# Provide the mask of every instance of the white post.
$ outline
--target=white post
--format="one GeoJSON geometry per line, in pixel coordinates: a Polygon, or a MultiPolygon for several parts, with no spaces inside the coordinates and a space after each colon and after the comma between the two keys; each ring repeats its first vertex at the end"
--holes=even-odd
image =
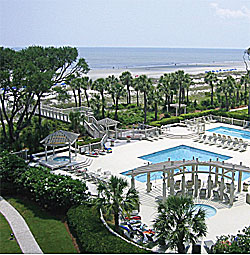
{"type": "Polygon", "coordinates": [[[220,186],[220,200],[223,200],[223,196],[224,186],[224,168],[222,168],[222,174],[220,186]]]}
{"type": "Polygon", "coordinates": [[[196,166],[195,181],[195,188],[194,197],[197,197],[198,195],[198,161],[196,166]]]}
{"type": "Polygon", "coordinates": [[[233,205],[234,199],[234,169],[232,172],[232,181],[230,185],[230,205],[233,205]]]}
{"type": "Polygon", "coordinates": [[[185,169],[184,167],[183,171],[182,180],[182,194],[185,195],[185,172],[184,174],[185,169]]]}
{"type": "Polygon", "coordinates": [[[150,172],[148,172],[147,175],[147,192],[149,193],[151,189],[150,176],[150,172]]]}
{"type": "MultiPolygon", "coordinates": [[[[238,192],[241,192],[242,180],[242,171],[239,171],[238,182],[238,192]]],[[[241,163],[242,163],[242,162],[241,161],[241,163]]]]}
{"type": "Polygon", "coordinates": [[[174,169],[171,169],[170,184],[170,195],[174,195],[174,179],[173,175],[174,169]]]}
{"type": "Polygon", "coordinates": [[[71,164],[71,148],[69,143],[69,161],[71,164]]]}
{"type": "Polygon", "coordinates": [[[75,157],[77,157],[77,142],[75,140],[75,157]]]}
{"type": "Polygon", "coordinates": [[[163,166],[163,203],[166,199],[166,180],[165,182],[166,175],[165,170],[165,166],[163,166]]]}
{"type": "Polygon", "coordinates": [[[132,173],[131,184],[131,188],[134,189],[135,187],[135,178],[133,174],[132,173]]]}

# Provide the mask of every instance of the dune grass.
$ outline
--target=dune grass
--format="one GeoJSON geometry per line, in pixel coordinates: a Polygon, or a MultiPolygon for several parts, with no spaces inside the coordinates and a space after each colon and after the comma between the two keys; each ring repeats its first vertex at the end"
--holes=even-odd
{"type": "Polygon", "coordinates": [[[6,200],[12,205],[12,206],[16,208],[25,220],[34,236],[37,242],[44,253],[77,253],[77,251],[67,230],[62,220],[62,216],[56,216],[49,213],[43,209],[33,202],[29,200],[18,198],[10,198],[6,200]]]}
{"type": "Polygon", "coordinates": [[[10,239],[12,231],[7,221],[4,216],[0,213],[0,253],[3,254],[13,254],[22,253],[20,248],[15,238],[10,239]]]}

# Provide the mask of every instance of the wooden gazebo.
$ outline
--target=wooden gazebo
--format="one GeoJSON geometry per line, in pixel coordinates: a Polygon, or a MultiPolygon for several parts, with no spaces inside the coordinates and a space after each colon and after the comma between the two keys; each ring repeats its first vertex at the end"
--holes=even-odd
{"type": "Polygon", "coordinates": [[[69,160],[71,163],[71,147],[75,142],[75,154],[76,152],[76,141],[80,135],[75,133],[67,131],[59,130],[49,135],[40,142],[45,146],[45,155],[46,161],[48,161],[47,152],[48,145],[49,146],[53,148],[53,157],[55,154],[55,147],[58,147],[69,146],[69,160]]]}

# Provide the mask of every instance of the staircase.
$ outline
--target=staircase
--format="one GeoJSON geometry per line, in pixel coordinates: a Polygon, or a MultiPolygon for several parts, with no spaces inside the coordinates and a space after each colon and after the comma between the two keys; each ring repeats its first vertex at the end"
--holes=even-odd
{"type": "Polygon", "coordinates": [[[86,130],[92,137],[97,138],[102,138],[104,136],[105,132],[104,128],[100,125],[98,123],[94,116],[88,116],[87,120],[84,120],[84,126],[86,130]]]}
{"type": "MultiPolygon", "coordinates": [[[[41,111],[41,116],[47,118],[58,120],[69,123],[71,122],[69,117],[69,113],[72,112],[80,112],[84,114],[86,118],[87,119],[82,122],[79,124],[84,125],[84,126],[87,132],[94,138],[101,138],[105,135],[105,131],[101,125],[99,125],[97,121],[93,115],[92,109],[87,107],[81,106],[83,107],[75,107],[68,109],[63,109],[52,107],[47,106],[42,104],[40,109],[41,111]]],[[[38,116],[39,112],[38,106],[35,110],[35,114],[38,116]]],[[[30,113],[33,110],[33,106],[30,106],[29,109],[30,113]]]]}

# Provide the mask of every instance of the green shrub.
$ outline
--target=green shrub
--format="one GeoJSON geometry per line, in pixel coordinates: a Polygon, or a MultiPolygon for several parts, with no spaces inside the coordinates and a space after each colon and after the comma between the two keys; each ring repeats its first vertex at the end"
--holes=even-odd
{"type": "Polygon", "coordinates": [[[171,117],[169,118],[164,118],[158,121],[154,121],[150,122],[150,125],[155,126],[167,125],[168,124],[178,123],[182,120],[184,119],[181,117],[171,117]]]}
{"type": "Polygon", "coordinates": [[[217,253],[215,254],[222,253],[226,253],[230,254],[235,253],[241,253],[246,254],[250,252],[250,226],[243,229],[242,234],[240,233],[235,236],[236,235],[229,235],[227,236],[223,235],[219,237],[217,237],[217,240],[215,244],[212,249],[213,253],[217,253]]]}
{"type": "MultiPolygon", "coordinates": [[[[73,205],[78,205],[84,202],[88,197],[86,184],[78,180],[73,180],[71,177],[52,174],[48,169],[42,167],[34,168],[29,167],[23,160],[16,156],[3,151],[0,155],[0,183],[6,183],[3,185],[5,193],[9,184],[10,189],[14,185],[18,191],[22,191],[29,198],[34,200],[42,206],[51,209],[66,211],[73,205]]],[[[1,192],[3,191],[1,184],[1,192]]]]}
{"type": "Polygon", "coordinates": [[[137,247],[133,245],[126,242],[110,233],[103,224],[100,219],[100,215],[95,207],[88,207],[85,205],[79,205],[81,206],[71,208],[67,214],[67,220],[71,231],[75,236],[81,251],[81,253],[144,253],[148,253],[148,251],[137,247]]]}

